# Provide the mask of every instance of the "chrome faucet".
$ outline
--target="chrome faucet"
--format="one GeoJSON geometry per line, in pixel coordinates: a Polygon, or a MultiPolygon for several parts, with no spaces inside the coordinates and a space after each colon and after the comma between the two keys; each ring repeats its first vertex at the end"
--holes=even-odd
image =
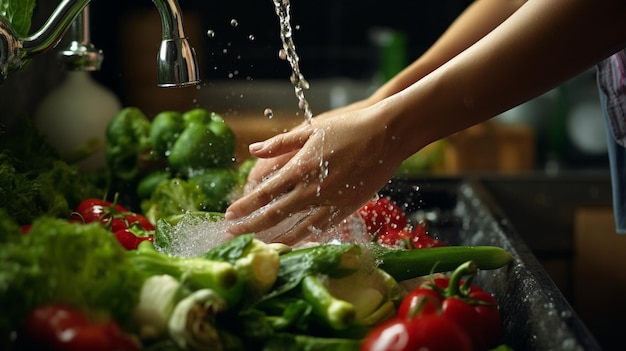
{"type": "MultiPolygon", "coordinates": [[[[0,85],[12,73],[19,69],[30,59],[56,46],[61,40],[70,25],[90,2],[90,0],[62,0],[52,14],[41,28],[33,34],[26,36],[19,36],[4,17],[0,16],[0,85]]],[[[152,0],[160,15],[162,26],[162,41],[157,57],[157,85],[163,87],[177,87],[197,84],[200,80],[195,52],[184,32],[182,14],[177,0],[152,0]]]]}

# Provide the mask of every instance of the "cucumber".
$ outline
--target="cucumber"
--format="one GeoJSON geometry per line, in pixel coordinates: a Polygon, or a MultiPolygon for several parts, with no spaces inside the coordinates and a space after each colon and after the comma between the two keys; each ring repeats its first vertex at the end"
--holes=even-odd
{"type": "Polygon", "coordinates": [[[513,257],[509,252],[502,248],[494,246],[448,246],[444,247],[437,247],[409,250],[387,249],[380,247],[372,249],[378,263],[378,267],[386,272],[398,281],[401,281],[427,275],[432,273],[452,271],[465,262],[472,260],[477,264],[479,269],[486,270],[497,269],[505,266],[513,261],[513,257]]]}

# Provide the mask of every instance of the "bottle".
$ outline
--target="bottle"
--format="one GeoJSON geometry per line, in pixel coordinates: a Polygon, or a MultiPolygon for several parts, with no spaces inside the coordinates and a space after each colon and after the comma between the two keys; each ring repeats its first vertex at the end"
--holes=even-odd
{"type": "Polygon", "coordinates": [[[121,109],[121,104],[116,95],[93,79],[89,71],[68,71],[65,79],[60,86],[48,94],[39,105],[35,115],[35,124],[40,132],[44,135],[49,143],[58,150],[62,158],[71,164],[75,163],[83,170],[99,170],[105,168],[105,133],[109,122],[121,109]]]}

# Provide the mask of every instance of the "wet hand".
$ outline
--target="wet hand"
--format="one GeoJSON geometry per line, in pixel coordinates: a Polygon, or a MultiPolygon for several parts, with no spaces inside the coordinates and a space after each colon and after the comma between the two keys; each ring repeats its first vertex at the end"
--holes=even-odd
{"type": "Polygon", "coordinates": [[[298,215],[298,219],[287,228],[282,227],[275,241],[296,242],[303,237],[322,231],[331,226],[338,223],[351,214],[380,190],[393,175],[401,161],[401,157],[395,156],[388,131],[385,127],[376,124],[375,119],[349,113],[319,120],[315,119],[310,123],[251,147],[251,154],[272,163],[266,164],[276,169],[252,190],[231,205],[226,212],[226,218],[231,221],[229,232],[235,235],[254,232],[258,234],[298,215]]]}

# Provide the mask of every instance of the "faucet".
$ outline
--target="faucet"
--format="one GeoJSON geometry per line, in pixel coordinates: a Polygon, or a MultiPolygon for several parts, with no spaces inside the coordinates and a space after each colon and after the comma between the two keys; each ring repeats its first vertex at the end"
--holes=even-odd
{"type": "Polygon", "coordinates": [[[89,5],[87,5],[72,23],[69,33],[71,41],[67,48],[59,52],[59,57],[63,65],[67,70],[74,71],[95,71],[100,70],[101,64],[104,58],[102,51],[98,49],[91,43],[90,38],[89,11],[89,5]]]}
{"type": "MultiPolygon", "coordinates": [[[[62,0],[52,14],[41,28],[31,35],[24,36],[18,35],[5,18],[0,15],[0,85],[12,73],[18,70],[30,59],[56,46],[60,41],[70,25],[90,2],[90,0],[62,0]]],[[[163,87],[178,87],[198,84],[200,80],[195,52],[184,32],[182,14],[177,0],[153,0],[161,18],[162,30],[162,39],[160,48],[157,55],[157,85],[163,87]]]]}

